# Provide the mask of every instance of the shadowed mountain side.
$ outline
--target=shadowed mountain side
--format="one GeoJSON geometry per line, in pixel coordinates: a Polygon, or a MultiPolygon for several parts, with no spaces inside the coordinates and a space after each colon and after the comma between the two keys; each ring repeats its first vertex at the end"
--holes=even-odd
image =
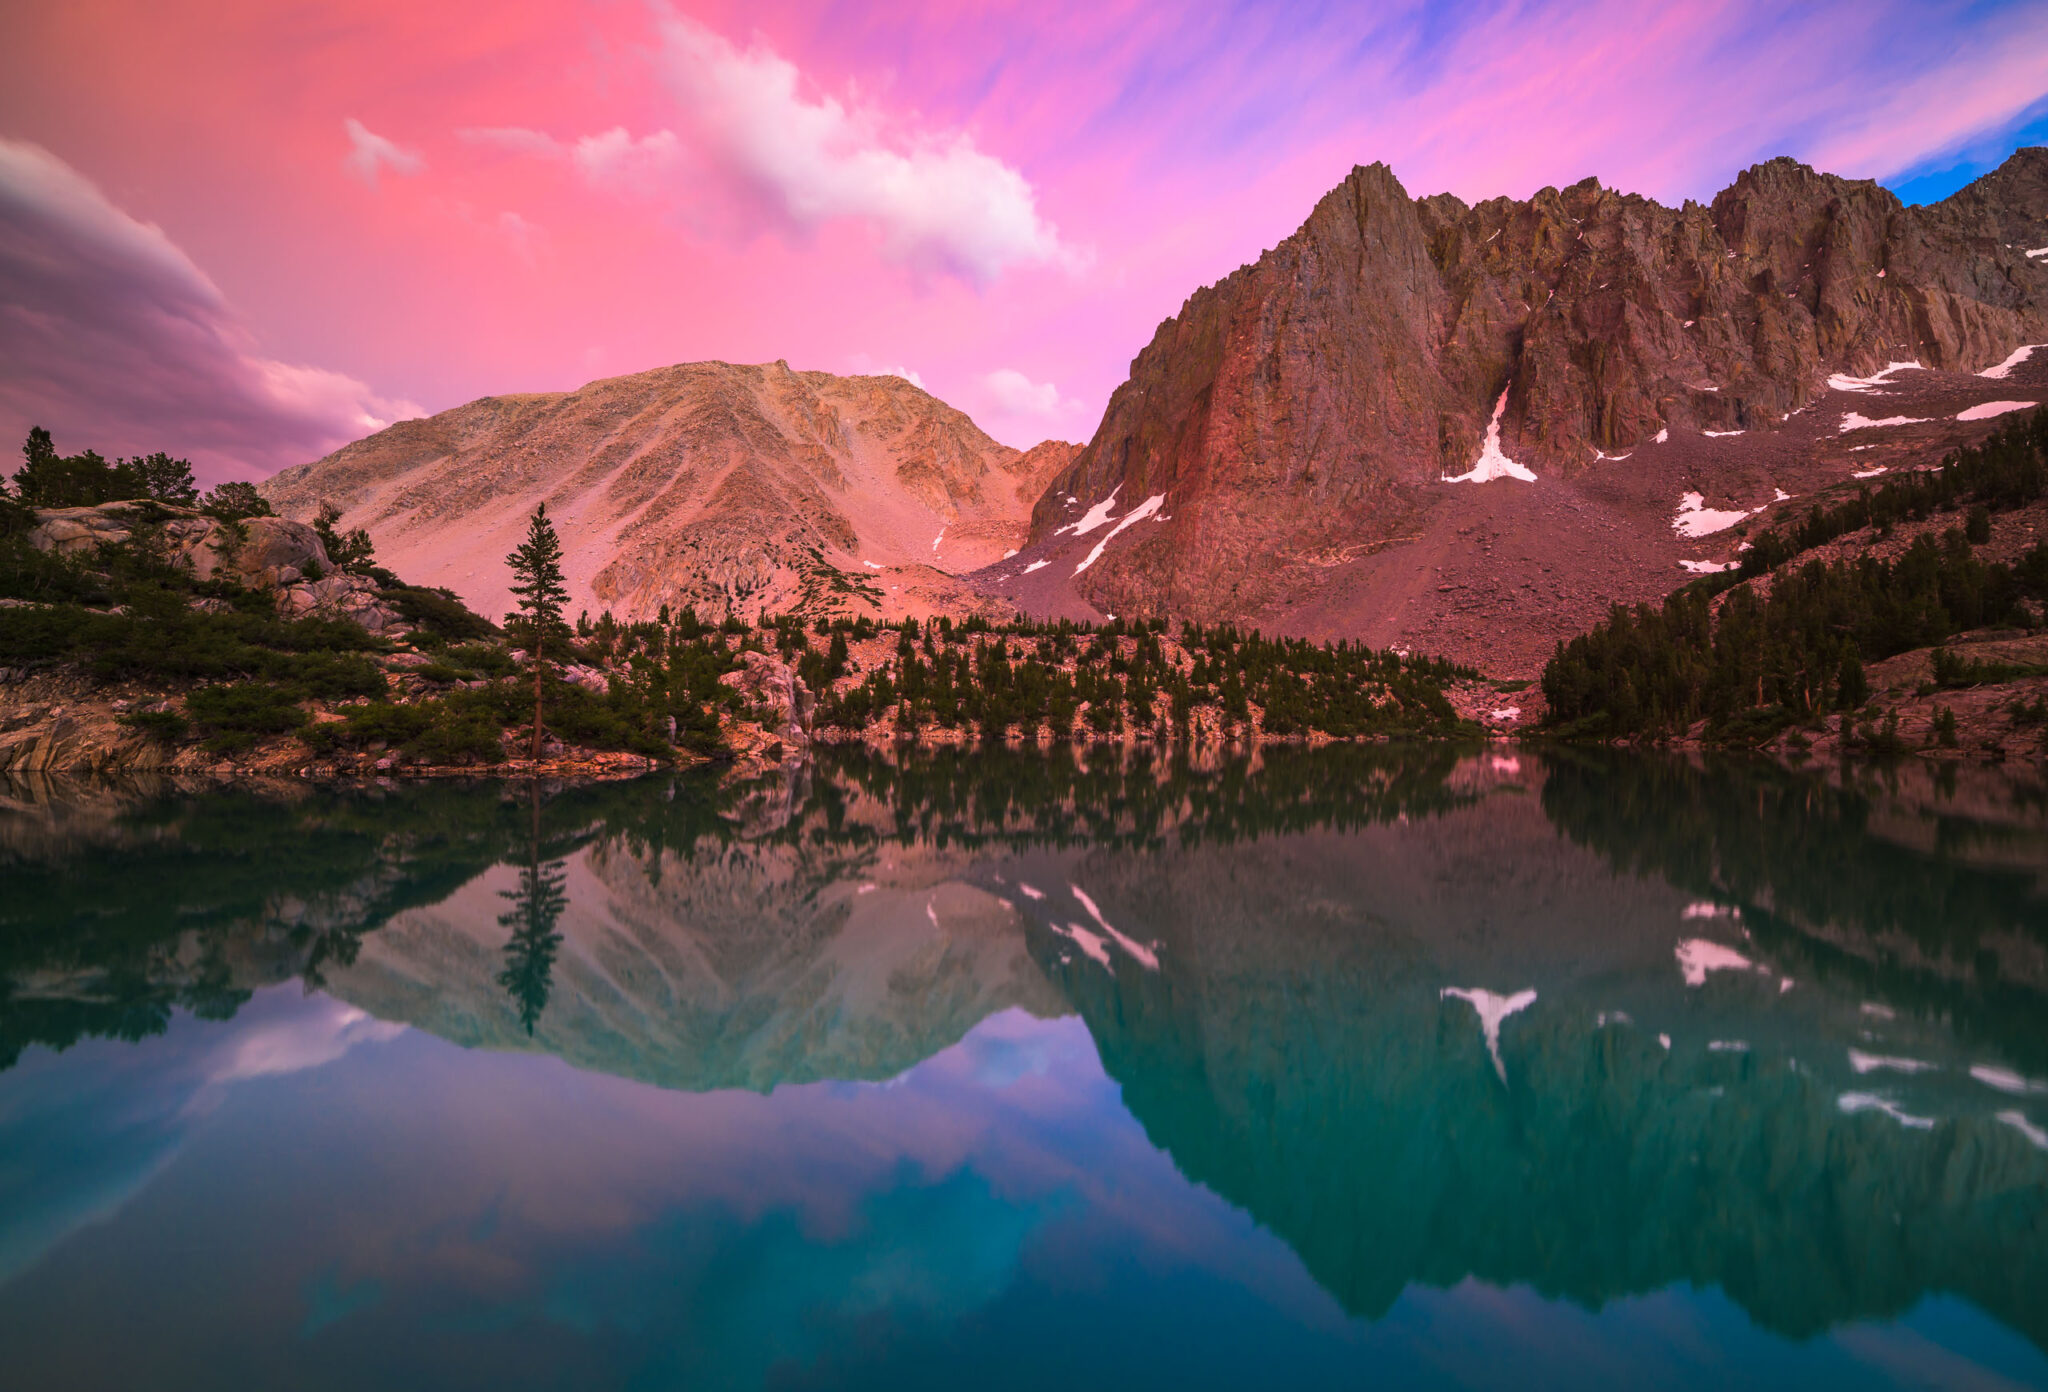
{"type": "Polygon", "coordinates": [[[623,619],[651,619],[662,606],[693,605],[709,617],[827,607],[895,616],[912,590],[953,599],[936,607],[965,613],[978,602],[946,576],[992,562],[1022,543],[1031,505],[1074,448],[1052,440],[1023,452],[989,439],[968,417],[899,377],[794,372],[783,362],[754,366],[706,361],[593,382],[573,392],[488,397],[422,420],[404,421],[313,463],[285,470],[261,486],[281,514],[308,519],[323,501],[343,509],[342,526],[368,529],[382,561],[419,584],[447,586],[487,616],[504,613],[510,600],[503,561],[536,503],[546,501],[565,546],[571,608],[610,609],[623,619]]]}
{"type": "Polygon", "coordinates": [[[1797,1337],[1844,1319],[1898,1315],[1930,1292],[1958,1291],[2048,1345],[2048,1153],[2003,1116],[2013,1099],[1968,1076],[1974,1055],[1963,1032],[1933,1021],[1885,1022],[1853,996],[1786,980],[1732,919],[1707,916],[1670,885],[1621,873],[1557,839],[1536,810],[1499,798],[1428,822],[1132,859],[1082,855],[1018,868],[1049,897],[1031,909],[1034,951],[1083,1015],[1127,1106],[1182,1169],[1281,1234],[1350,1313],[1378,1317],[1412,1281],[1447,1286],[1471,1276],[1598,1305],[1680,1282],[1721,1286],[1764,1325],[1797,1337]],[[1675,947],[1706,936],[1757,959],[1687,986],[1675,947]],[[1499,1018],[1496,1063],[1474,1004],[1444,992],[1473,991],[1499,1018]],[[1910,1075],[1856,1057],[1859,1049],[1925,1066],[1910,1075]],[[1114,929],[1101,960],[1074,931],[1114,929]],[[1067,877],[1088,897],[1074,908],[1057,885],[1067,877]],[[1156,971],[1120,944],[1125,938],[1158,959],[1156,971]]]}

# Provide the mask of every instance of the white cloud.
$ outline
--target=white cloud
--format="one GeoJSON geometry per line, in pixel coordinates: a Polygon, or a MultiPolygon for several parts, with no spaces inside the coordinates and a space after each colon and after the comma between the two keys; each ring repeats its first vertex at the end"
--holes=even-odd
{"type": "Polygon", "coordinates": [[[983,377],[983,386],[988,398],[997,410],[1010,415],[1049,416],[1061,411],[1063,404],[1054,383],[1035,383],[1022,373],[1012,368],[999,368],[983,377]]]}
{"type": "Polygon", "coordinates": [[[1088,257],[1066,244],[1036,209],[1036,190],[1020,171],[978,148],[970,133],[905,127],[872,106],[826,94],[805,95],[802,75],[794,65],[760,43],[743,50],[694,20],[664,11],[657,64],[681,111],[680,126],[636,137],[621,127],[567,141],[519,127],[465,130],[462,137],[528,155],[568,161],[595,187],[669,200],[694,222],[709,223],[704,196],[722,181],[757,227],[762,217],[800,232],[834,221],[855,220],[875,230],[885,257],[913,267],[944,270],[985,285],[1015,267],[1052,265],[1078,270],[1088,257]]]}
{"type": "Polygon", "coordinates": [[[350,144],[350,152],[342,160],[343,167],[372,188],[377,187],[380,169],[389,169],[396,174],[410,176],[424,171],[425,162],[422,156],[370,131],[356,118],[350,117],[343,122],[350,144]]]}
{"type": "Polygon", "coordinates": [[[923,390],[929,390],[919,373],[907,367],[884,363],[865,353],[855,353],[848,360],[850,372],[855,375],[892,375],[903,379],[923,390]]]}
{"type": "Polygon", "coordinates": [[[63,161],[37,146],[0,139],[0,430],[17,439],[33,423],[51,427],[60,449],[96,448],[106,455],[162,449],[190,457],[209,477],[250,476],[317,456],[347,441],[423,411],[408,401],[387,399],[345,373],[269,359],[211,280],[156,226],[130,217],[63,161]]]}

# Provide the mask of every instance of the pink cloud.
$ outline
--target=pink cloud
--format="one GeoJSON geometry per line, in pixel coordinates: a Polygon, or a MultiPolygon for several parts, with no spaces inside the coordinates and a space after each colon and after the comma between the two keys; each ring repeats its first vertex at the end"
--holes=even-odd
{"type": "Polygon", "coordinates": [[[1897,0],[1587,4],[1304,6],[1143,3],[933,5],[900,0],[822,8],[783,0],[695,0],[677,7],[359,0],[307,45],[308,13],[239,0],[214,5],[24,2],[0,10],[0,41],[21,58],[0,99],[0,129],[37,138],[189,250],[271,359],[332,364],[438,409],[485,393],[572,387],[592,376],[705,357],[846,370],[851,360],[913,365],[929,388],[1011,443],[1086,434],[1132,357],[1186,297],[1287,236],[1352,164],[1385,158],[1413,193],[1518,194],[1588,176],[1668,201],[1709,196],[1749,162],[1781,153],[1880,178],[2000,138],[2048,93],[2048,10],[1928,8],[1897,0]],[[377,198],[336,163],[336,126],[363,112],[418,172],[373,159],[377,198]],[[1054,394],[1055,415],[989,385],[1005,369],[1054,394]]]}
{"type": "Polygon", "coordinates": [[[355,118],[350,116],[343,123],[350,145],[350,153],[343,158],[342,166],[372,188],[377,187],[379,171],[384,168],[401,175],[417,175],[425,169],[425,162],[417,152],[405,149],[390,140],[371,131],[355,118]]]}

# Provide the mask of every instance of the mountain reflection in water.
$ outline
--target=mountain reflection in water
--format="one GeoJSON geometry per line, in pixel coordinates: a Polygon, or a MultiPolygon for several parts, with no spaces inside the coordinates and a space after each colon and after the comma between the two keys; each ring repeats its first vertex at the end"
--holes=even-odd
{"type": "MultiPolygon", "coordinates": [[[[1257,1376],[1203,1341],[1296,1342],[1304,1381],[1355,1379],[1361,1339],[1393,1382],[1470,1381],[1523,1366],[1498,1330],[1465,1336],[1499,1361],[1462,1364],[1410,1327],[1431,1299],[1527,1301],[1559,1347],[1591,1338],[1622,1376],[1629,1350],[1568,1320],[1671,1298],[1728,1338],[1727,1301],[1776,1342],[1743,1369],[1783,1380],[1942,1379],[1967,1364],[2029,1382],[2048,1369],[2048,797],[2037,779],[1911,767],[1821,771],[1621,754],[1344,745],[1206,765],[1034,754],[849,755],[740,787],[688,776],[582,788],[443,784],[352,792],[294,787],[194,795],[158,785],[9,785],[0,836],[0,1332],[51,1385],[122,1381],[80,1294],[125,1259],[149,1263],[205,1199],[189,1155],[240,1111],[232,1087],[269,1078],[265,1113],[240,1120],[241,1144],[322,1168],[302,1140],[342,1113],[390,1126],[391,1230],[325,1233],[291,1183],[265,1200],[320,1253],[274,1322],[302,1341],[384,1320],[398,1381],[547,1383],[565,1338],[606,1348],[597,1383],[840,1384],[947,1368],[992,1385],[1054,1355],[997,1318],[1052,1317],[1086,1291],[1097,1315],[1177,1291],[1190,1332],[1188,1379],[1257,1376]],[[455,1216],[514,1278],[432,1256],[455,1216]],[[1270,1232],[1335,1306],[1332,1327],[1281,1265],[1254,1280],[1270,1232]],[[552,1157],[579,1177],[523,1208],[515,1197],[552,1157]],[[1257,1286],[1257,1319],[1217,1292],[1257,1286]],[[578,1072],[535,1071],[538,1051],[578,1072]]],[[[251,1353],[252,1377],[318,1381],[251,1353]]],[[[131,1302],[178,1300],[130,1269],[131,1302]]]]}

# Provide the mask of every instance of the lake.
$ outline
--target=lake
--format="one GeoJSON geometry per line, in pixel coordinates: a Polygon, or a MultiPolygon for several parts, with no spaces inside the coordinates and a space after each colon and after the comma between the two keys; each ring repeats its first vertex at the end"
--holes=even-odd
{"type": "Polygon", "coordinates": [[[732,785],[692,774],[569,788],[489,783],[195,791],[144,782],[0,784],[0,1338],[8,1388],[1588,1387],[2048,1386],[2048,789],[2037,772],[1781,765],[1596,751],[1367,745],[1201,760],[1012,753],[828,754],[815,767],[732,785]]]}

